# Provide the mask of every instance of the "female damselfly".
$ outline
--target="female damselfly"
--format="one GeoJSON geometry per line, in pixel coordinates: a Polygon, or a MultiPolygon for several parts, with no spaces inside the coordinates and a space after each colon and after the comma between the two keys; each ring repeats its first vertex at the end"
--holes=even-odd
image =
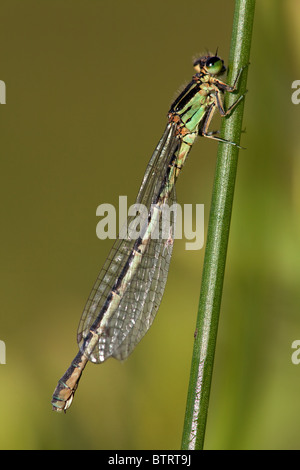
{"type": "MultiPolygon", "coordinates": [[[[167,126],[148,164],[137,198],[137,204],[142,204],[147,207],[147,215],[141,223],[141,229],[138,237],[118,237],[98,277],[87,302],[80,321],[77,337],[79,351],[68,370],[59,381],[52,398],[53,411],[65,411],[70,407],[83,370],[88,361],[100,364],[110,357],[122,360],[126,359],[151,326],[161,301],[165,286],[172,252],[175,229],[175,216],[172,212],[169,230],[164,238],[161,223],[163,205],[175,203],[175,183],[190,150],[197,136],[203,136],[239,147],[236,143],[224,140],[208,130],[214,112],[217,108],[222,117],[227,116],[241,100],[244,95],[237,99],[226,112],[223,106],[222,95],[224,91],[235,92],[242,70],[240,68],[232,87],[218,79],[225,71],[224,61],[215,54],[204,55],[194,62],[195,74],[190,82],[174,101],[169,111],[167,126]],[[153,236],[155,230],[158,236],[153,236]]],[[[127,227],[132,222],[132,218],[128,218],[127,227]]]]}

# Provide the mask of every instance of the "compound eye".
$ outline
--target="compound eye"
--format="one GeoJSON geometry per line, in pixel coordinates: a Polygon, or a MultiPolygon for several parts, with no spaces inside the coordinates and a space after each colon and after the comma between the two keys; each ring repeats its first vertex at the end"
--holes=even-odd
{"type": "Polygon", "coordinates": [[[212,57],[211,57],[206,61],[206,65],[205,65],[207,70],[210,74],[215,75],[222,73],[225,71],[224,63],[223,60],[216,56],[212,57]]]}

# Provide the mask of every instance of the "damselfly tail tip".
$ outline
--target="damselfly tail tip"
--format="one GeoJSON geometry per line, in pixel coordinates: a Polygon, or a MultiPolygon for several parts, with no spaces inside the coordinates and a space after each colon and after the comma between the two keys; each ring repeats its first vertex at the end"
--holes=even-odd
{"type": "Polygon", "coordinates": [[[52,411],[54,411],[60,413],[64,412],[65,414],[71,405],[73,400],[74,394],[72,394],[69,398],[69,399],[65,401],[58,398],[54,397],[51,402],[52,406],[52,411]]]}
{"type": "Polygon", "coordinates": [[[59,412],[57,413],[66,412],[63,408],[59,408],[53,405],[52,406],[52,411],[59,412]]]}

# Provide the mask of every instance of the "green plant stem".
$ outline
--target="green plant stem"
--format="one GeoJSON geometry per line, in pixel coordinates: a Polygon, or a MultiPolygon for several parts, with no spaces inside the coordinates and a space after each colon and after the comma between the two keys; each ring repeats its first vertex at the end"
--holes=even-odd
{"type": "MultiPolygon", "coordinates": [[[[201,289],[192,362],[182,442],[182,449],[203,449],[215,350],[227,250],[233,199],[238,157],[238,148],[228,144],[219,144],[207,239],[201,289]]],[[[227,83],[231,84],[239,69],[249,63],[251,39],[255,4],[255,0],[236,0],[235,6],[229,63],[229,72],[227,83]]],[[[221,128],[221,136],[227,140],[239,143],[242,126],[244,99],[229,117],[224,119],[221,128]]],[[[225,109],[245,91],[247,72],[247,67],[242,74],[239,85],[238,94],[230,94],[225,99],[225,109]]]]}

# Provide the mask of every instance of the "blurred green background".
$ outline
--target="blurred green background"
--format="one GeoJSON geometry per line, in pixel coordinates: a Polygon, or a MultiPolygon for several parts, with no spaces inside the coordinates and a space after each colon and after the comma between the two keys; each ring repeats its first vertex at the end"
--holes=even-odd
{"type": "MultiPolygon", "coordinates": [[[[108,361],[102,365],[88,365],[70,411],[65,416],[51,412],[51,396],[58,380],[77,352],[76,330],[87,296],[112,244],[111,240],[101,241],[96,238],[96,207],[105,202],[118,206],[118,195],[128,195],[130,205],[134,202],[146,165],[166,123],[166,114],[177,92],[193,75],[192,59],[206,50],[218,51],[226,63],[229,52],[234,2],[191,0],[186,4],[178,0],[127,1],[75,0],[1,0],[1,48],[0,79],[6,82],[7,104],[1,106],[1,296],[0,339],[6,343],[6,365],[0,365],[0,449],[179,449],[181,441],[204,251],[185,251],[185,240],[176,240],[166,291],[157,317],[150,331],[126,362],[108,361]]],[[[240,152],[235,198],[205,449],[300,449],[300,367],[291,362],[292,342],[300,337],[300,259],[299,252],[300,218],[300,140],[298,131],[300,107],[291,103],[291,83],[300,77],[300,10],[298,0],[257,1],[249,72],[242,141],[247,150],[240,152]]],[[[177,184],[178,203],[205,204],[205,220],[207,225],[214,173],[217,144],[202,138],[194,147],[177,184]]]]}

